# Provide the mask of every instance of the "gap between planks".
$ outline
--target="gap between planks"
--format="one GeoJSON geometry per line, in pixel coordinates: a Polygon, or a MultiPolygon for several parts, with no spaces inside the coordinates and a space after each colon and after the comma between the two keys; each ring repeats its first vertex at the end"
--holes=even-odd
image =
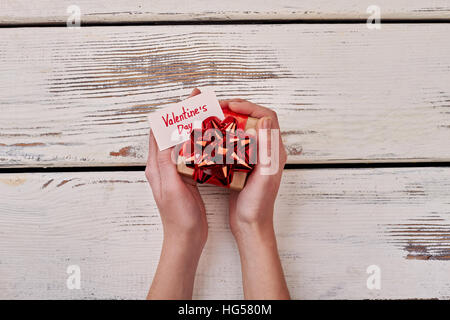
{"type": "MultiPolygon", "coordinates": [[[[408,168],[415,167],[419,168],[428,167],[450,167],[450,162],[400,162],[380,162],[362,163],[357,161],[345,163],[340,162],[332,163],[328,162],[320,163],[293,163],[285,165],[284,170],[315,169],[344,169],[373,168],[408,168]]],[[[70,172],[106,172],[127,171],[131,172],[140,171],[145,171],[146,166],[98,166],[76,167],[41,167],[37,166],[35,167],[20,167],[4,168],[0,167],[0,174],[15,173],[40,173],[51,172],[55,173],[70,172]]]]}

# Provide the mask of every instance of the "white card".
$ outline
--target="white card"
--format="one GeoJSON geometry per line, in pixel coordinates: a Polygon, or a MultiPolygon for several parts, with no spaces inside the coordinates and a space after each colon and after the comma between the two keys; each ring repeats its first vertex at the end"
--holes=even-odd
{"type": "Polygon", "coordinates": [[[151,128],[157,142],[159,150],[163,150],[190,139],[190,134],[194,128],[200,128],[203,120],[211,116],[215,116],[222,120],[225,118],[214,91],[209,90],[200,94],[177,103],[171,104],[158,111],[149,114],[149,119],[151,128]]]}

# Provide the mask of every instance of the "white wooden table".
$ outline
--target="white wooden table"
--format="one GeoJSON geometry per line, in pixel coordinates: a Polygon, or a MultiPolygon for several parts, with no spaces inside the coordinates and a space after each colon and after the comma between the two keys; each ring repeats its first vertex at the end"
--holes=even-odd
{"type": "MultiPolygon", "coordinates": [[[[4,0],[0,4],[0,299],[144,298],[159,258],[162,235],[159,215],[142,170],[147,152],[148,113],[186,96],[194,86],[212,86],[220,98],[242,97],[277,110],[289,156],[276,208],[276,227],[280,252],[291,294],[296,299],[374,298],[450,298],[450,1],[381,0],[376,3],[381,9],[382,29],[369,29],[365,23],[371,1],[342,0],[338,1],[187,1],[79,0],[82,28],[66,29],[67,9],[73,1],[59,0],[28,1],[4,0]],[[81,267],[81,290],[69,290],[66,285],[68,265],[81,267]],[[381,290],[368,289],[366,268],[373,264],[381,269],[381,290]]],[[[207,206],[210,234],[197,274],[194,298],[243,298],[239,259],[226,219],[226,190],[209,186],[200,187],[207,206]]]]}

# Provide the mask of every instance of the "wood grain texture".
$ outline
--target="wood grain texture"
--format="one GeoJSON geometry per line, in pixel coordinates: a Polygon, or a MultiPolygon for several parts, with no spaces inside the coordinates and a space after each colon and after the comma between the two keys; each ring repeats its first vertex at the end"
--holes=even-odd
{"type": "Polygon", "coordinates": [[[256,0],[232,0],[222,1],[200,0],[154,0],[150,1],[108,0],[79,0],[75,2],[70,0],[44,0],[36,1],[14,0],[1,0],[0,5],[0,24],[50,23],[66,23],[68,16],[67,7],[75,4],[80,7],[82,15],[82,23],[100,23],[170,21],[252,20],[291,19],[309,19],[313,20],[334,19],[360,19],[364,20],[368,19],[367,7],[376,4],[381,8],[382,19],[450,19],[450,2],[446,0],[423,1],[419,0],[379,0],[375,2],[368,0],[342,0],[338,1],[322,0],[311,0],[307,1],[289,0],[266,1],[256,0]]]}
{"type": "MultiPolygon", "coordinates": [[[[276,229],[280,253],[288,284],[293,297],[298,299],[373,298],[450,298],[450,168],[286,170],[276,205],[276,229]],[[368,290],[366,286],[368,265],[378,265],[381,269],[381,290],[368,290]]],[[[144,298],[158,260],[162,237],[159,215],[143,173],[137,172],[90,172],[86,173],[46,173],[4,174],[0,176],[0,298],[26,299],[85,298],[144,298]],[[66,267],[75,264],[81,267],[81,290],[66,290],[66,267]]],[[[230,233],[227,220],[227,191],[218,187],[202,186],[201,191],[207,206],[209,229],[209,238],[198,269],[194,298],[232,299],[243,298],[239,260],[235,243],[230,233]]]]}
{"type": "Polygon", "coordinates": [[[78,166],[143,165],[146,157],[148,128],[147,114],[166,104],[185,98],[194,86],[213,87],[220,98],[241,97],[273,108],[278,112],[290,163],[409,161],[450,161],[450,135],[450,45],[448,39],[450,24],[384,24],[381,30],[368,30],[364,24],[294,25],[235,25],[88,27],[75,30],[64,28],[16,28],[0,30],[0,166],[78,166]]]}

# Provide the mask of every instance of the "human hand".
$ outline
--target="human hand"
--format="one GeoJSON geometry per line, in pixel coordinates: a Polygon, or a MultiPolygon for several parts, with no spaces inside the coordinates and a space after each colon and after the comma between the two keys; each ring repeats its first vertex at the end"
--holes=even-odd
{"type": "MultiPolygon", "coordinates": [[[[151,187],[154,199],[158,207],[163,225],[164,237],[160,260],[147,299],[191,299],[195,274],[199,259],[207,238],[208,228],[204,203],[194,181],[180,176],[176,169],[176,165],[172,159],[172,154],[177,148],[172,148],[160,151],[152,132],[150,132],[149,151],[145,173],[151,187]]],[[[194,89],[190,96],[194,96],[200,93],[199,89],[194,89]]]]}
{"type": "MultiPolygon", "coordinates": [[[[172,156],[176,148],[173,147],[160,152],[152,132],[150,132],[149,151],[145,173],[151,187],[155,201],[158,207],[163,225],[165,237],[193,236],[197,236],[202,242],[206,241],[207,233],[207,222],[204,204],[195,182],[191,179],[186,179],[178,174],[176,169],[176,165],[172,159],[172,156]]],[[[200,93],[199,89],[194,89],[189,97],[195,96],[200,93]]]]}
{"type": "Polygon", "coordinates": [[[269,109],[241,99],[234,99],[220,102],[222,107],[228,107],[231,111],[259,118],[257,125],[258,140],[258,161],[245,186],[240,192],[230,191],[229,210],[230,227],[238,245],[241,261],[244,293],[245,299],[289,299],[290,297],[279,256],[273,224],[274,205],[281,181],[283,169],[287,159],[287,155],[279,133],[279,125],[276,113],[269,109]],[[269,163],[262,163],[262,157],[265,153],[265,158],[271,159],[269,163]],[[267,138],[267,144],[263,143],[264,134],[267,138]],[[273,137],[271,132],[276,133],[273,137]]]}
{"type": "Polygon", "coordinates": [[[281,139],[280,129],[277,116],[275,112],[269,109],[242,99],[234,99],[221,101],[221,107],[227,107],[232,111],[254,117],[259,118],[257,125],[257,135],[267,135],[267,144],[263,145],[259,136],[258,139],[258,162],[250,175],[244,188],[241,192],[231,191],[230,195],[229,216],[231,229],[234,235],[238,236],[243,229],[251,226],[270,230],[273,226],[273,208],[280,184],[284,166],[287,159],[287,155],[281,139]],[[270,159],[271,163],[265,164],[261,163],[261,153],[266,154],[270,159]],[[274,132],[278,141],[271,141],[272,136],[270,132],[274,132]],[[275,166],[275,170],[267,170],[271,165],[275,166]],[[271,154],[271,149],[274,145],[275,154],[271,154]]]}

